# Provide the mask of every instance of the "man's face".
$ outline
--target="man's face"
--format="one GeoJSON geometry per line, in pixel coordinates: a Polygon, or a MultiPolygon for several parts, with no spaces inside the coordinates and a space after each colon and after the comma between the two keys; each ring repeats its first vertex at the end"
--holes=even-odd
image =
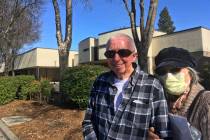
{"type": "Polygon", "coordinates": [[[111,52],[108,54],[112,53],[111,58],[109,58],[107,57],[108,64],[110,68],[120,79],[125,76],[130,76],[133,70],[132,64],[136,59],[137,55],[134,51],[135,49],[131,47],[130,42],[127,40],[129,39],[121,38],[114,38],[116,39],[112,39],[110,42],[106,52],[111,52]]]}

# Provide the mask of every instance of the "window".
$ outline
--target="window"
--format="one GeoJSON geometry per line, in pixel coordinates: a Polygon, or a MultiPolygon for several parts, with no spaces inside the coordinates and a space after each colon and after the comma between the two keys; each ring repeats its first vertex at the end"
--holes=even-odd
{"type": "Polygon", "coordinates": [[[85,48],[84,50],[83,48],[83,52],[89,51],[89,48],[85,48]]]}

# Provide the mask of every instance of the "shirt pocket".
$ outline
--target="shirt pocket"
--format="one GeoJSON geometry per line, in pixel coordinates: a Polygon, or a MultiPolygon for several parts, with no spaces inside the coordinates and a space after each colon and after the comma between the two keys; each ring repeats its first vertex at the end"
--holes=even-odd
{"type": "Polygon", "coordinates": [[[129,121],[129,124],[135,126],[133,127],[142,128],[148,128],[150,123],[151,115],[151,108],[149,102],[149,101],[142,100],[136,99],[133,100],[129,103],[131,104],[128,104],[125,111],[126,111],[126,119],[128,123],[129,121]]]}

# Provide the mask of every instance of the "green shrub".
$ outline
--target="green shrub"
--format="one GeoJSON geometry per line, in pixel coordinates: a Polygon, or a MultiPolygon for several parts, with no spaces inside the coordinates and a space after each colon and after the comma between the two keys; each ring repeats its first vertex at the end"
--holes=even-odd
{"type": "Polygon", "coordinates": [[[201,83],[206,89],[210,90],[210,64],[205,64],[207,65],[203,65],[200,71],[201,83]]]}
{"type": "Polygon", "coordinates": [[[29,84],[27,85],[29,86],[26,86],[22,87],[21,92],[21,94],[29,96],[30,99],[34,99],[34,96],[39,96],[39,95],[41,92],[41,83],[39,81],[35,80],[34,80],[29,84]]]}
{"type": "Polygon", "coordinates": [[[40,85],[41,83],[40,87],[41,85],[41,92],[43,95],[44,96],[49,97],[53,88],[53,87],[50,83],[50,81],[46,80],[41,80],[40,85]]]}
{"type": "Polygon", "coordinates": [[[0,105],[3,104],[5,104],[9,102],[14,100],[17,96],[20,99],[29,99],[27,98],[34,99],[38,99],[41,103],[44,99],[44,101],[47,101],[49,96],[50,96],[52,88],[52,85],[49,84],[51,83],[47,80],[36,81],[34,76],[25,75],[21,75],[19,76],[13,76],[15,77],[9,76],[4,76],[0,77],[0,105]]]}
{"type": "Polygon", "coordinates": [[[12,77],[0,77],[0,90],[1,88],[0,93],[0,102],[1,106],[3,104],[5,104],[13,100],[14,100],[14,97],[15,99],[17,89],[17,85],[14,84],[14,81],[12,77]]]}
{"type": "Polygon", "coordinates": [[[96,65],[83,65],[79,66],[70,68],[64,73],[62,82],[60,84],[61,88],[65,90],[63,91],[68,94],[71,102],[72,102],[78,107],[81,109],[86,108],[90,92],[91,87],[94,81],[99,74],[103,72],[108,70],[107,68],[102,66],[96,65]]]}
{"type": "Polygon", "coordinates": [[[0,104],[5,104],[9,102],[14,100],[16,98],[17,94],[17,92],[19,92],[20,98],[26,99],[27,95],[23,93],[21,93],[22,88],[24,89],[26,87],[35,79],[33,76],[17,76],[13,77],[7,76],[2,76],[4,77],[0,77],[0,104]]]}
{"type": "Polygon", "coordinates": [[[31,82],[32,84],[35,80],[35,77],[31,75],[19,75],[21,76],[16,76],[14,77],[15,83],[15,84],[19,86],[16,86],[21,88],[20,90],[21,94],[20,92],[20,97],[18,98],[23,99],[27,99],[27,98],[29,95],[31,88],[33,88],[31,89],[36,88],[31,86],[31,82]]]}
{"type": "Polygon", "coordinates": [[[50,95],[51,94],[52,86],[48,80],[43,80],[39,81],[33,80],[31,83],[26,86],[25,86],[21,89],[21,93],[24,95],[26,95],[30,97],[30,99],[35,100],[39,100],[40,103],[44,102],[42,101],[47,102],[50,95]]]}

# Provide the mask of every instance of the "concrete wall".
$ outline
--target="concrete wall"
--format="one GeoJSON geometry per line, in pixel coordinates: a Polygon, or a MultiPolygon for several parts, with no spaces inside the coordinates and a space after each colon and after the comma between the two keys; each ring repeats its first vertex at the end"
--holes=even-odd
{"type": "MultiPolygon", "coordinates": [[[[148,52],[148,56],[150,61],[149,70],[149,72],[153,73],[153,70],[155,66],[154,62],[154,58],[159,52],[161,50],[164,48],[167,48],[172,46],[186,49],[191,52],[202,52],[203,50],[203,44],[202,33],[201,29],[203,28],[194,28],[196,29],[191,29],[183,31],[173,33],[173,34],[159,36],[153,38],[151,45],[148,52]]],[[[176,55],[175,53],[174,55],[176,55]]]]}
{"type": "Polygon", "coordinates": [[[203,51],[203,45],[201,33],[201,28],[197,28],[193,30],[188,30],[174,33],[172,34],[155,37],[153,38],[148,55],[148,56],[152,57],[156,56],[161,49],[173,46],[176,47],[184,48],[190,51],[190,52],[203,51]]]}
{"type": "MultiPolygon", "coordinates": [[[[59,59],[58,50],[54,49],[53,49],[37,48],[37,62],[36,66],[43,67],[59,67],[59,59]]],[[[71,61],[74,61],[75,55],[76,54],[78,54],[78,52],[74,51],[70,51],[69,56],[69,67],[72,67],[72,64],[75,63],[74,66],[79,65],[74,62],[71,61]]]]}
{"type": "Polygon", "coordinates": [[[202,37],[203,51],[204,51],[203,54],[204,56],[209,57],[210,57],[210,30],[202,28],[201,30],[202,32],[202,37]]]}
{"type": "Polygon", "coordinates": [[[37,49],[33,49],[33,50],[27,52],[19,55],[16,57],[14,67],[15,70],[27,68],[33,67],[37,66],[37,49]]]}
{"type": "Polygon", "coordinates": [[[96,46],[96,39],[94,38],[90,38],[92,37],[88,38],[84,40],[82,40],[79,44],[79,55],[80,53],[79,58],[79,63],[91,62],[93,58],[92,48],[95,46],[96,46]]]}
{"type": "MultiPolygon", "coordinates": [[[[199,53],[198,58],[199,56],[199,60],[202,56],[210,57],[210,39],[209,41],[210,34],[210,30],[200,27],[195,27],[197,28],[193,28],[176,32],[168,35],[162,32],[155,31],[153,37],[151,44],[148,51],[149,67],[149,72],[152,73],[155,66],[154,63],[154,57],[158,54],[161,49],[170,47],[172,46],[177,47],[184,48],[194,53],[197,52],[199,53]]],[[[99,59],[99,60],[103,60],[106,59],[104,55],[105,49],[105,45],[110,37],[118,33],[124,33],[132,37],[132,34],[130,28],[123,28],[125,29],[114,30],[112,31],[99,34],[98,39],[98,43],[94,45],[98,47],[99,59]]],[[[91,55],[90,53],[86,54],[83,52],[78,54],[81,59],[91,62],[89,58],[91,55]],[[89,54],[90,56],[85,56],[89,54]]],[[[83,46],[89,46],[90,49],[90,47],[89,42],[83,40],[79,46],[81,49],[82,47],[83,46]]]]}
{"type": "MultiPolygon", "coordinates": [[[[29,51],[19,55],[16,57],[14,67],[15,70],[19,70],[28,68],[41,67],[59,67],[59,61],[58,50],[54,49],[38,48],[36,48],[29,51]]],[[[76,51],[70,51],[69,58],[69,67],[76,66],[77,66],[79,61],[78,60],[78,52],[76,51]]],[[[0,64],[0,72],[1,74],[4,70],[4,63],[0,64]]]]}
{"type": "MultiPolygon", "coordinates": [[[[99,60],[101,60],[106,59],[104,55],[105,50],[106,50],[104,45],[105,45],[110,37],[114,35],[119,33],[123,33],[129,35],[131,38],[132,36],[131,29],[129,28],[125,28],[127,29],[121,29],[108,32],[100,34],[99,35],[98,41],[99,49],[99,60]],[[101,47],[102,46],[104,47],[101,47]]],[[[163,32],[155,31],[153,37],[159,36],[160,35],[164,35],[165,33],[163,32]]],[[[140,31],[138,27],[138,35],[140,36],[139,30],[140,31]]]]}
{"type": "MultiPolygon", "coordinates": [[[[99,36],[98,40],[99,46],[102,45],[106,44],[109,38],[114,35],[119,33],[123,33],[128,35],[132,37],[131,29],[129,28],[124,28],[122,29],[116,30],[104,33],[99,34],[99,36]]],[[[155,31],[153,37],[165,34],[164,32],[155,31]]],[[[138,26],[138,34],[140,38],[140,31],[138,26]]]]}
{"type": "Polygon", "coordinates": [[[2,73],[4,71],[5,67],[5,63],[0,63],[0,73],[2,73]]]}

